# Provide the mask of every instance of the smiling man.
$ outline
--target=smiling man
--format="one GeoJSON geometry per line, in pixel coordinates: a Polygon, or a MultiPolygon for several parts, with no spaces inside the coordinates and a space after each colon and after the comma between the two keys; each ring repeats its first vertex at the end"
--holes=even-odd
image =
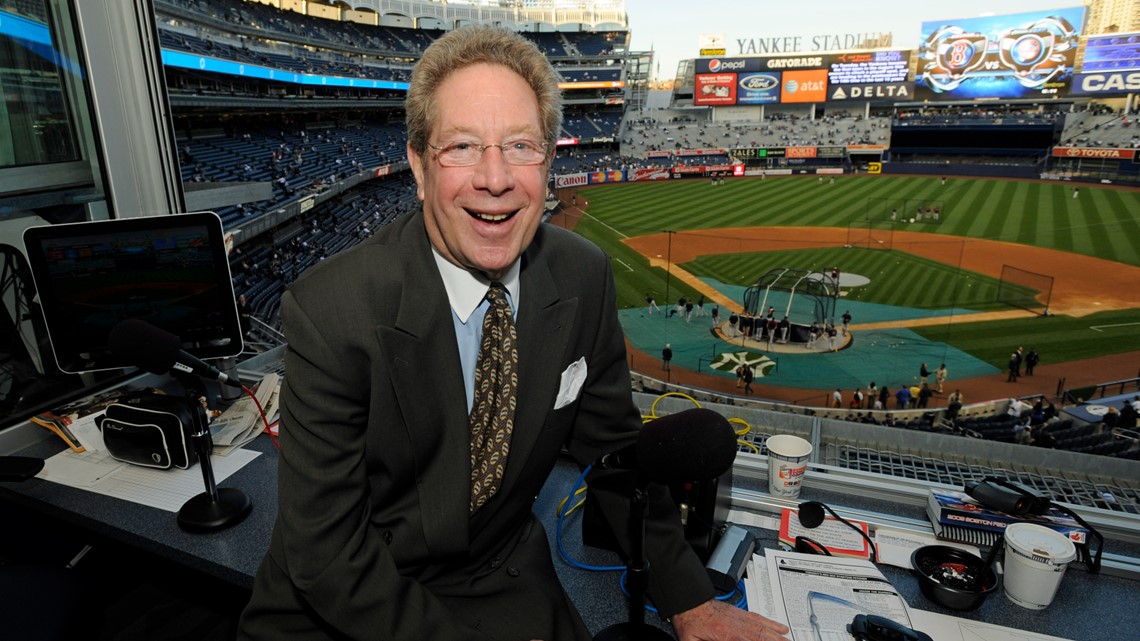
{"type": "MultiPolygon", "coordinates": [[[[281,301],[287,347],[282,401],[277,524],[238,632],[241,639],[588,641],[592,638],[557,578],[544,530],[530,509],[564,447],[583,466],[635,440],[642,424],[631,394],[609,260],[598,248],[572,233],[541,223],[548,175],[561,120],[557,75],[533,43],[504,29],[472,25],[447,33],[429,47],[415,68],[407,100],[408,154],[423,211],[392,223],[361,245],[326,261],[299,280],[281,301]]],[[[705,569],[686,542],[666,487],[655,487],[647,540],[653,602],[672,621],[681,639],[779,639],[786,628],[715,600],[705,569]]],[[[621,524],[629,501],[620,490],[630,473],[608,472],[589,485],[613,523],[621,524]]]]}

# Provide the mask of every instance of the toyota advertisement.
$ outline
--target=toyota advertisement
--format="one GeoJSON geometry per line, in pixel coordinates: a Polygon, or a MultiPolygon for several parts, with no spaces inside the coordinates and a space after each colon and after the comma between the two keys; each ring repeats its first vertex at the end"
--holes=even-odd
{"type": "Polygon", "coordinates": [[[915,79],[915,98],[922,100],[970,100],[986,98],[1047,98],[1068,95],[1073,78],[1074,64],[1085,13],[1085,6],[1054,10],[923,23],[915,79]]]}
{"type": "Polygon", "coordinates": [[[695,62],[694,105],[699,106],[720,106],[860,100],[890,100],[909,97],[911,83],[908,78],[911,50],[882,50],[877,51],[783,56],[767,56],[699,58],[695,62]]]}

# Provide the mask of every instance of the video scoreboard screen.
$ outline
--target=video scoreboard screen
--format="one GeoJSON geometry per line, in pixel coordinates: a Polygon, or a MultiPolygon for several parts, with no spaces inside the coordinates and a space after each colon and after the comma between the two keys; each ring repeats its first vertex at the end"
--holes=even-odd
{"type": "Polygon", "coordinates": [[[873,52],[838,54],[829,57],[828,80],[831,85],[839,85],[906,82],[909,71],[909,51],[890,50],[873,52]]]}
{"type": "Polygon", "coordinates": [[[1056,10],[923,23],[916,72],[915,97],[924,100],[968,100],[988,98],[1045,98],[1068,94],[1071,85],[1075,58],[1085,13],[1084,6],[1056,10]]]}
{"type": "Polygon", "coordinates": [[[828,75],[828,99],[833,101],[844,100],[901,99],[909,98],[909,81],[910,51],[889,50],[883,51],[837,54],[829,56],[828,75]]]}
{"type": "Polygon", "coordinates": [[[1072,93],[1081,95],[1104,94],[1125,94],[1140,91],[1140,32],[1089,36],[1084,47],[1084,54],[1081,73],[1077,74],[1072,93]]]}
{"type": "Polygon", "coordinates": [[[1100,36],[1091,36],[1087,39],[1082,67],[1082,72],[1104,72],[1140,70],[1140,33],[1129,33],[1100,36]]]}

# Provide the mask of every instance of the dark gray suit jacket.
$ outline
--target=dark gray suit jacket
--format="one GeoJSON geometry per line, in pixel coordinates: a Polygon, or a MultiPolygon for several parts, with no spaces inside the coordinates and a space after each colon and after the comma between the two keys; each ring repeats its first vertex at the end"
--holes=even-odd
{"type": "MultiPolygon", "coordinates": [[[[474,516],[469,516],[470,466],[466,403],[449,303],[426,236],[422,212],[392,223],[373,238],[309,271],[282,299],[283,326],[287,340],[279,477],[279,514],[268,553],[258,573],[253,597],[241,621],[241,639],[433,639],[582,638],[582,626],[553,575],[547,543],[530,510],[564,445],[581,465],[633,441],[641,423],[632,400],[622,332],[617,321],[610,261],[598,248],[576,235],[544,223],[522,259],[517,329],[519,340],[519,402],[505,477],[498,494],[474,516]],[[581,357],[587,362],[588,376],[575,403],[554,410],[562,372],[581,357]]],[[[713,595],[702,565],[687,545],[663,488],[657,488],[655,520],[649,527],[653,603],[666,615],[691,608],[713,595]]],[[[611,515],[625,508],[625,497],[599,497],[611,515]]]]}

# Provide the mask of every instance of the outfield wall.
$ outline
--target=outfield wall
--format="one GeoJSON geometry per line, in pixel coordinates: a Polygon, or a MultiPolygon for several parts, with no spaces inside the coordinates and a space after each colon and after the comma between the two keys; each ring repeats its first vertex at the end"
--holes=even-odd
{"type": "Polygon", "coordinates": [[[985,178],[1003,178],[1035,180],[1039,179],[1039,169],[1035,166],[1022,166],[956,163],[883,162],[882,167],[882,173],[889,175],[930,175],[937,176],[946,175],[985,178]]]}

